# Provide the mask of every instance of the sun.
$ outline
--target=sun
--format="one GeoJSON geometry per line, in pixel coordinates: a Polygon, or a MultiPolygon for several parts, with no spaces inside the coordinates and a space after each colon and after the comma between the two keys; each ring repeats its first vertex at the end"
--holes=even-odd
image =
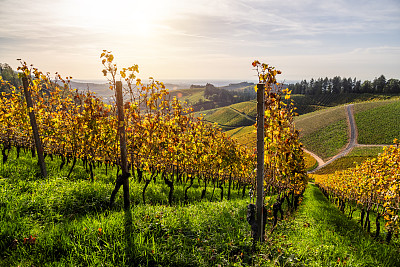
{"type": "Polygon", "coordinates": [[[85,28],[99,31],[103,30],[112,31],[116,33],[128,33],[132,35],[144,36],[153,34],[157,27],[165,17],[168,11],[167,1],[159,0],[124,1],[120,0],[107,1],[101,0],[71,0],[65,2],[64,5],[67,11],[67,17],[70,23],[77,26],[85,28]]]}

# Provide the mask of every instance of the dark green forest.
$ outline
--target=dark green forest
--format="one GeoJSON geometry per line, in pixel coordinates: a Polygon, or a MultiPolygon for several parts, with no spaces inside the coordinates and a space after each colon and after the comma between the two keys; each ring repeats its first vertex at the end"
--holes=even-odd
{"type": "Polygon", "coordinates": [[[310,81],[304,80],[288,86],[289,90],[292,90],[292,94],[304,94],[308,95],[327,94],[335,94],[358,93],[388,94],[400,94],[400,81],[397,79],[388,79],[383,75],[382,75],[372,81],[366,80],[363,82],[354,78],[341,78],[340,76],[336,76],[333,78],[320,78],[316,79],[312,78],[310,81]]]}

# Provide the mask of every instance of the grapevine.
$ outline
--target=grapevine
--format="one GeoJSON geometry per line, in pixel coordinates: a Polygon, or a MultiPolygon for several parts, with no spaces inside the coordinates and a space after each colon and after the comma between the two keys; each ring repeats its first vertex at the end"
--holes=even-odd
{"type": "Polygon", "coordinates": [[[354,212],[350,206],[355,206],[361,209],[361,224],[368,232],[370,230],[369,212],[375,208],[378,216],[376,221],[377,227],[376,237],[379,237],[379,220],[382,216],[385,221],[385,227],[388,233],[386,239],[389,243],[393,234],[398,234],[400,229],[400,221],[399,217],[400,205],[400,189],[398,184],[400,177],[400,157],[399,142],[396,138],[394,141],[395,145],[389,147],[385,147],[382,152],[377,158],[369,159],[357,166],[331,175],[317,176],[315,182],[331,200],[335,201],[339,204],[341,211],[345,210],[346,202],[350,208],[350,213],[354,212]]]}

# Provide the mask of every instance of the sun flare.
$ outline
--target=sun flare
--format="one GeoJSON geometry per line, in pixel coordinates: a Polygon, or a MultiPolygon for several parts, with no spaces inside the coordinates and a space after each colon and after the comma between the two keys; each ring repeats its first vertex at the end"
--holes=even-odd
{"type": "Polygon", "coordinates": [[[120,0],[110,1],[106,1],[102,0],[98,1],[91,0],[87,1],[75,0],[65,2],[65,6],[64,13],[66,10],[69,19],[69,23],[78,26],[85,28],[101,30],[104,29],[111,30],[116,33],[121,33],[125,34],[142,36],[154,34],[162,19],[165,18],[168,10],[168,6],[163,0],[131,1],[124,1],[120,0]]]}

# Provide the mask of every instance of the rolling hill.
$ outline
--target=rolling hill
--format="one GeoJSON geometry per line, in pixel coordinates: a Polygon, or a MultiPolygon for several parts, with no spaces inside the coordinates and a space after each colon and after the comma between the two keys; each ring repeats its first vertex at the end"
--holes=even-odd
{"type": "MultiPolygon", "coordinates": [[[[338,153],[346,147],[348,140],[349,130],[345,110],[345,106],[337,106],[301,115],[295,118],[295,127],[300,130],[300,138],[306,149],[312,151],[326,161],[338,153]]],[[[362,102],[354,104],[354,112],[359,135],[359,144],[365,144],[377,145],[386,144],[391,144],[394,138],[400,138],[400,99],[395,99],[362,102]]],[[[255,126],[243,126],[227,131],[228,134],[237,139],[241,143],[255,148],[256,140],[255,126]]],[[[351,155],[340,160],[339,164],[348,166],[352,166],[354,157],[356,161],[360,161],[360,156],[353,156],[351,155]]],[[[357,147],[358,152],[364,149],[368,152],[369,147],[357,147]]],[[[250,109],[243,102],[243,108],[250,109]]]]}

